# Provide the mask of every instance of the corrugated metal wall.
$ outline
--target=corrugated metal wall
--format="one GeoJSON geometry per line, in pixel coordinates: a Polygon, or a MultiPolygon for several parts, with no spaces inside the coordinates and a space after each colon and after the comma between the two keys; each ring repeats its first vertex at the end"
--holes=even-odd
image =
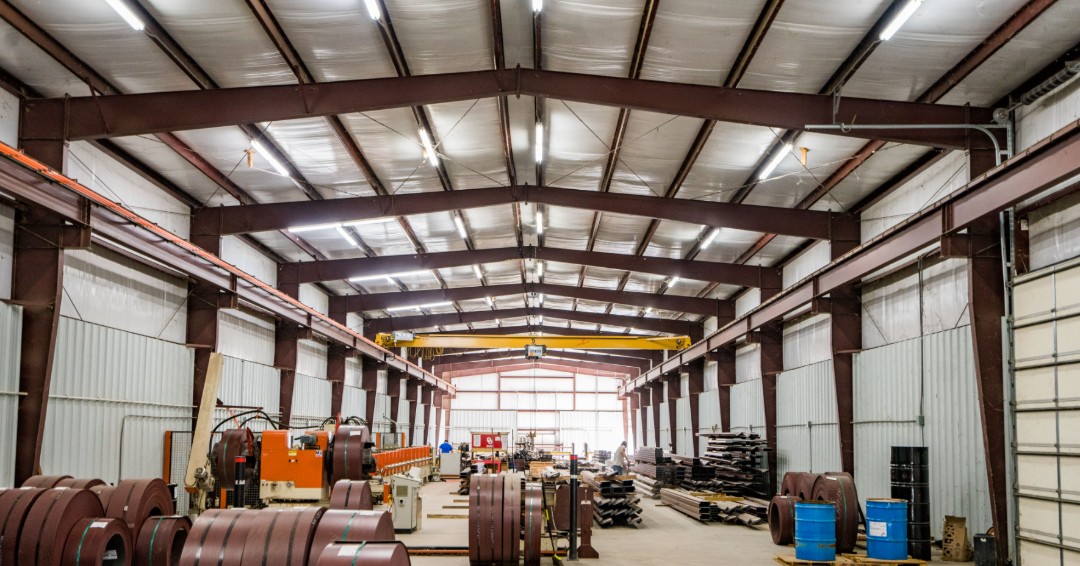
{"type": "Polygon", "coordinates": [[[317,426],[331,414],[331,385],[329,381],[320,378],[297,373],[295,377],[292,404],[291,426],[317,426]]]}
{"type": "MultiPolygon", "coordinates": [[[[712,390],[699,395],[699,432],[721,432],[721,410],[726,410],[726,408],[721,408],[718,390],[712,390]]],[[[708,442],[708,438],[696,437],[699,444],[699,453],[703,454],[708,442]]]]}
{"type": "Polygon", "coordinates": [[[0,303],[0,488],[13,487],[14,462],[16,439],[19,382],[19,368],[21,340],[22,307],[0,303]]]}
{"type": "Polygon", "coordinates": [[[275,338],[275,325],[272,320],[242,311],[236,310],[221,310],[219,314],[219,324],[218,351],[224,355],[254,362],[268,366],[272,366],[274,362],[275,338]]]}
{"type": "Polygon", "coordinates": [[[343,417],[358,416],[366,420],[370,420],[370,416],[366,414],[366,397],[367,393],[362,389],[348,385],[345,385],[343,389],[341,412],[343,417]]]}
{"type": "Polygon", "coordinates": [[[310,340],[298,340],[297,363],[296,373],[325,379],[327,375],[327,362],[328,348],[327,344],[321,342],[310,340]]]}
{"type": "Polygon", "coordinates": [[[739,383],[732,386],[730,395],[731,409],[731,432],[756,433],[766,438],[762,385],[760,378],[739,383]]]}
{"type": "Polygon", "coordinates": [[[125,477],[152,477],[161,475],[163,437],[165,430],[190,430],[193,355],[185,346],[62,317],[59,324],[50,399],[41,462],[45,474],[69,474],[79,477],[96,477],[109,481],[125,477]]]}
{"type": "Polygon", "coordinates": [[[926,445],[930,458],[932,527],[935,536],[940,536],[944,515],[965,516],[972,532],[984,532],[991,524],[984,453],[970,328],[966,326],[857,353],[854,391],[855,469],[861,499],[890,496],[889,477],[890,445],[926,445]],[[919,426],[920,413],[926,425],[919,426]]]}
{"type": "Polygon", "coordinates": [[[777,379],[777,454],[778,478],[788,471],[808,471],[817,473],[840,470],[842,466],[840,453],[838,421],[832,362],[825,361],[781,373],[777,379]]]}

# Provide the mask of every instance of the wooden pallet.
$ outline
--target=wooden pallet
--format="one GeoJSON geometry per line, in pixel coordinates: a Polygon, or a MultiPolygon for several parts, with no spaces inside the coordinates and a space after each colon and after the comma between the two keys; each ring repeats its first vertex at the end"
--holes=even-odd
{"type": "Polygon", "coordinates": [[[810,561],[800,560],[790,555],[775,555],[774,560],[779,564],[790,566],[822,566],[845,565],[850,565],[855,563],[843,557],[839,557],[834,561],[810,561]]]}
{"type": "Polygon", "coordinates": [[[865,555],[844,553],[842,556],[853,563],[858,564],[872,564],[882,566],[926,566],[928,563],[920,559],[910,558],[898,560],[887,560],[871,558],[865,555]]]}

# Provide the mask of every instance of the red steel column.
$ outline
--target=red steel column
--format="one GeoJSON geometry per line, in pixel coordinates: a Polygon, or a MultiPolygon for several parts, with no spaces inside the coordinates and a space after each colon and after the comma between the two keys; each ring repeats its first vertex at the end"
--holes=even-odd
{"type": "Polygon", "coordinates": [[[341,414],[346,375],[347,361],[349,357],[350,350],[347,346],[332,342],[329,346],[327,356],[327,378],[330,382],[331,386],[331,416],[335,417],[341,414]]]}
{"type": "Polygon", "coordinates": [[[783,372],[782,323],[771,323],[758,330],[759,343],[761,350],[761,370],[767,444],[770,449],[768,453],[770,488],[774,493],[778,488],[777,477],[776,381],[778,374],[783,372]]]}
{"type": "Polygon", "coordinates": [[[831,293],[830,302],[831,314],[830,318],[835,392],[841,453],[842,471],[854,475],[854,437],[853,433],[854,371],[853,358],[855,353],[862,348],[861,315],[861,308],[858,298],[859,291],[853,286],[846,286],[831,293]]]}
{"type": "Polygon", "coordinates": [[[722,432],[731,432],[731,405],[730,401],[731,393],[731,388],[736,382],[736,360],[734,344],[729,344],[717,349],[714,354],[717,365],[717,379],[721,428],[722,432]]]}
{"type": "Polygon", "coordinates": [[[409,406],[407,442],[411,446],[417,444],[415,436],[416,434],[417,414],[417,410],[419,403],[420,384],[412,379],[406,379],[406,400],[409,406]]]}
{"type": "Polygon", "coordinates": [[[704,373],[706,358],[701,358],[691,362],[687,365],[688,375],[688,389],[690,409],[690,420],[692,453],[695,457],[699,456],[700,449],[697,435],[700,428],[700,396],[706,394],[704,388],[704,373]]]}
{"type": "Polygon", "coordinates": [[[382,363],[366,357],[361,360],[362,365],[361,378],[361,389],[365,390],[366,406],[366,411],[364,417],[368,421],[369,430],[374,431],[374,424],[377,419],[376,411],[378,371],[384,367],[382,363]]]}
{"type": "MultiPolygon", "coordinates": [[[[629,443],[629,451],[635,451],[637,446],[640,442],[640,438],[638,438],[638,410],[639,408],[638,395],[632,392],[628,394],[627,404],[625,410],[629,412],[630,426],[630,431],[635,441],[634,443],[629,443]]],[[[628,441],[630,437],[624,435],[628,441]]]]}
{"type": "Polygon", "coordinates": [[[660,422],[660,408],[661,403],[664,398],[664,386],[662,381],[654,381],[647,386],[651,389],[652,414],[653,418],[654,438],[655,442],[654,446],[662,448],[660,431],[661,427],[660,422]]]}
{"type": "Polygon", "coordinates": [[[420,385],[420,397],[419,401],[424,419],[424,425],[422,431],[422,444],[429,445],[429,433],[432,427],[431,418],[432,397],[434,391],[434,387],[427,385],[420,385]]]}
{"type": "Polygon", "coordinates": [[[669,430],[669,434],[671,442],[670,447],[671,452],[675,453],[679,453],[680,447],[678,441],[677,418],[677,401],[681,395],[681,377],[680,372],[676,371],[669,374],[665,375],[663,381],[666,387],[666,396],[668,408],[669,430]]]}
{"type": "Polygon", "coordinates": [[[276,326],[275,339],[275,350],[274,365],[280,372],[280,384],[279,399],[280,421],[289,426],[292,413],[292,404],[298,355],[299,328],[291,323],[279,321],[276,326]]]}
{"type": "Polygon", "coordinates": [[[391,428],[390,432],[397,433],[397,427],[400,403],[400,394],[402,373],[398,370],[393,368],[387,367],[387,377],[386,394],[390,399],[390,414],[391,428]]]}
{"type": "Polygon", "coordinates": [[[642,433],[639,441],[641,447],[646,447],[650,445],[650,440],[648,432],[648,410],[652,400],[651,389],[647,384],[637,391],[639,402],[641,429],[642,433]]]}

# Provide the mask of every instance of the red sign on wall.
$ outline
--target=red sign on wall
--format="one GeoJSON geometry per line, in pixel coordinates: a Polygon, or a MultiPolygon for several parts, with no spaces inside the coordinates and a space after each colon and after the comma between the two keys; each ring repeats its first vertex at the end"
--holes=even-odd
{"type": "Polygon", "coordinates": [[[503,436],[500,434],[472,434],[472,446],[474,449],[489,450],[503,450],[503,436]]]}

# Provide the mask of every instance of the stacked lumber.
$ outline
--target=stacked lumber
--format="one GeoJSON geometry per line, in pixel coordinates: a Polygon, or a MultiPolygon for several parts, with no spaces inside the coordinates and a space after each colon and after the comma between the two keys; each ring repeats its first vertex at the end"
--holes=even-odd
{"type": "Polygon", "coordinates": [[[764,515],[767,511],[767,506],[764,506],[758,501],[745,498],[703,493],[696,493],[666,488],[661,491],[661,500],[669,506],[691,517],[703,522],[720,522],[730,524],[739,524],[747,526],[755,526],[765,522],[764,515]]]}
{"type": "Polygon", "coordinates": [[[762,495],[767,492],[766,481],[767,471],[759,464],[761,457],[768,449],[767,442],[756,434],[734,433],[702,433],[709,439],[706,451],[701,460],[714,468],[715,478],[721,482],[720,490],[729,494],[754,495],[762,495]]]}
{"type": "Polygon", "coordinates": [[[635,494],[635,479],[625,476],[610,476],[587,471],[580,474],[583,483],[594,490],[596,494],[593,501],[593,519],[599,525],[605,528],[616,525],[638,526],[641,522],[640,498],[635,494]]]}

